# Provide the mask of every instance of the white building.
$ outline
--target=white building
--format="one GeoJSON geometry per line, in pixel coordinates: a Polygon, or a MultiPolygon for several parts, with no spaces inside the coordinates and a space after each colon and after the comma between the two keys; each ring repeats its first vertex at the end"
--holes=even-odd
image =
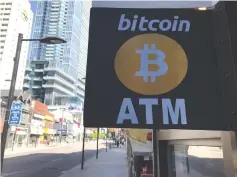
{"type": "MultiPolygon", "coordinates": [[[[92,1],[88,1],[82,1],[82,5],[81,20],[81,24],[80,49],[80,54],[79,59],[80,57],[79,72],[79,79],[80,79],[85,78],[86,74],[87,55],[88,46],[89,28],[90,10],[90,9],[92,5],[92,1]]],[[[84,79],[82,80],[84,83],[84,79]]]]}
{"type": "MultiPolygon", "coordinates": [[[[22,33],[24,38],[28,39],[30,37],[32,24],[33,14],[29,0],[0,0],[0,90],[9,90],[10,86],[11,77],[12,77],[13,66],[17,43],[19,33],[22,33]]],[[[17,77],[15,90],[22,90],[26,63],[27,59],[28,49],[29,42],[23,42],[21,52],[18,72],[17,77]]]]}

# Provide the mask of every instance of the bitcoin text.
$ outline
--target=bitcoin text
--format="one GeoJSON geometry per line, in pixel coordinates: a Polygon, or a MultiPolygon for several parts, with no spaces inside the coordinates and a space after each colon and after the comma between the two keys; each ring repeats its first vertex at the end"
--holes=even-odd
{"type": "Polygon", "coordinates": [[[179,16],[174,16],[172,20],[168,19],[154,19],[150,20],[143,16],[139,18],[139,16],[138,15],[134,15],[133,19],[131,21],[130,19],[125,17],[125,14],[122,14],[120,18],[118,29],[120,31],[124,31],[129,30],[133,31],[137,30],[145,32],[148,31],[171,31],[176,32],[174,31],[183,32],[189,32],[190,30],[190,22],[187,20],[179,20],[179,16]]]}
{"type": "MultiPolygon", "coordinates": [[[[159,102],[157,98],[140,98],[139,100],[139,104],[140,106],[144,106],[145,110],[145,115],[137,115],[132,102],[131,98],[124,98],[121,105],[117,120],[117,124],[123,124],[125,120],[129,120],[133,124],[139,124],[138,118],[137,116],[145,117],[146,119],[146,124],[153,124],[154,116],[153,118],[153,107],[157,106],[154,109],[161,109],[158,107],[159,103],[159,102]]],[[[166,125],[172,124],[175,125],[179,124],[186,125],[187,123],[186,108],[184,99],[176,99],[175,105],[173,106],[170,99],[164,98],[166,99],[161,99],[160,101],[162,105],[162,114],[163,124],[166,125]]],[[[157,118],[155,117],[155,119],[159,119],[157,118]]]]}

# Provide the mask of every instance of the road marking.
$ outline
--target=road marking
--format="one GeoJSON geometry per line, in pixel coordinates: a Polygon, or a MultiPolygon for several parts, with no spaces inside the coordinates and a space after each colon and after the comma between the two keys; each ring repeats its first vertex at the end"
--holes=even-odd
{"type": "Polygon", "coordinates": [[[62,159],[63,158],[57,158],[59,159],[55,159],[51,162],[53,163],[62,159]]]}
{"type": "Polygon", "coordinates": [[[19,170],[20,171],[18,171],[11,173],[3,175],[3,177],[11,176],[12,175],[16,174],[20,172],[23,172],[19,170]]]}

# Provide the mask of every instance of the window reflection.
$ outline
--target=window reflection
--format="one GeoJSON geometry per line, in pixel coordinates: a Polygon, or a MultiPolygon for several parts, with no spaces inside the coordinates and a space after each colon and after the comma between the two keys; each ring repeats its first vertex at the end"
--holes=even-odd
{"type": "Polygon", "coordinates": [[[169,177],[224,177],[224,171],[223,152],[221,147],[199,146],[177,145],[170,145],[169,147],[170,161],[169,173],[169,177]]]}

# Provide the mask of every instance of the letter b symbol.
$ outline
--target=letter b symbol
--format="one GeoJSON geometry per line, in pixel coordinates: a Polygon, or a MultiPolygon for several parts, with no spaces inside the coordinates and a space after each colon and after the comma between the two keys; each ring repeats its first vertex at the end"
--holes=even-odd
{"type": "Polygon", "coordinates": [[[130,20],[129,19],[125,19],[125,14],[122,14],[120,18],[118,29],[120,31],[124,31],[128,29],[129,29],[129,28],[131,24],[130,20]]]}

